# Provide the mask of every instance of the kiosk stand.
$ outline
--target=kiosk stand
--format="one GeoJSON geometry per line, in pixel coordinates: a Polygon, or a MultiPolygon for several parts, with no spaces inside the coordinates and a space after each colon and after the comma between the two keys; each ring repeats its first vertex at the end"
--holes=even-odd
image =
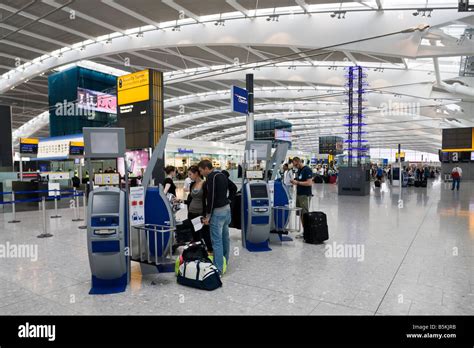
{"type": "Polygon", "coordinates": [[[104,294],[124,292],[130,279],[129,240],[128,197],[128,173],[125,169],[125,191],[118,187],[106,186],[95,189],[92,180],[91,159],[116,159],[125,156],[125,130],[121,128],[93,128],[83,127],[85,150],[85,156],[90,175],[87,222],[87,237],[89,261],[92,275],[92,286],[90,294],[104,294]]]}

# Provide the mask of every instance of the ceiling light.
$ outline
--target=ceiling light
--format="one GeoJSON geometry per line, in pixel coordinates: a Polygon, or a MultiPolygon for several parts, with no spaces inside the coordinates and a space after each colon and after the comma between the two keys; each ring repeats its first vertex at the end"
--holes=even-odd
{"type": "Polygon", "coordinates": [[[110,44],[112,41],[109,37],[105,42],[106,44],[110,44]]]}
{"type": "Polygon", "coordinates": [[[172,30],[173,31],[180,31],[180,28],[182,28],[178,25],[177,25],[173,27],[172,30]]]}
{"type": "Polygon", "coordinates": [[[143,36],[143,32],[139,31],[136,35],[137,38],[142,38],[143,36]]]}

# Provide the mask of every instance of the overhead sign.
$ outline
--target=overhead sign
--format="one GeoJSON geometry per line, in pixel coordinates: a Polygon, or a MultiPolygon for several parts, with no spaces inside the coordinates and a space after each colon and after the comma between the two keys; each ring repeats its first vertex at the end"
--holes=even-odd
{"type": "Polygon", "coordinates": [[[36,154],[38,153],[38,149],[39,139],[37,138],[20,138],[20,141],[19,150],[21,154],[36,154]]]}
{"type": "Polygon", "coordinates": [[[93,111],[116,114],[116,105],[117,103],[116,96],[109,94],[78,87],[77,90],[77,107],[93,111]]]}
{"type": "Polygon", "coordinates": [[[125,129],[127,147],[130,149],[154,148],[164,130],[164,111],[163,73],[152,69],[148,69],[135,73],[117,77],[118,103],[118,126],[125,129]]]}
{"type": "Polygon", "coordinates": [[[248,114],[248,91],[245,89],[236,86],[232,86],[231,89],[231,110],[232,112],[236,112],[244,114],[248,114]]]}
{"type": "Polygon", "coordinates": [[[129,201],[130,207],[129,206],[130,218],[130,222],[131,226],[141,225],[145,223],[144,199],[144,187],[141,186],[137,187],[130,187],[129,201]]]}
{"type": "Polygon", "coordinates": [[[149,100],[150,94],[150,74],[148,69],[138,72],[118,77],[117,82],[118,106],[142,101],[149,100]]]}
{"type": "Polygon", "coordinates": [[[69,150],[69,155],[76,156],[82,156],[84,153],[84,142],[71,141],[70,143],[69,150]]]}
{"type": "Polygon", "coordinates": [[[70,138],[56,137],[58,138],[52,137],[54,138],[43,139],[39,142],[38,149],[38,154],[37,158],[47,158],[68,157],[70,153],[70,146],[71,142],[83,142],[82,136],[71,136],[70,138]]]}

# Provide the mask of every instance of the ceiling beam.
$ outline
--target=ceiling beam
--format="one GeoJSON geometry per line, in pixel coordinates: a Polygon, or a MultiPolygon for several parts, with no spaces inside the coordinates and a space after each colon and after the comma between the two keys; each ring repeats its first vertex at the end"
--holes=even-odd
{"type": "Polygon", "coordinates": [[[194,19],[196,22],[200,23],[200,17],[195,14],[184,7],[174,2],[174,0],[162,0],[162,4],[163,3],[176,10],[176,11],[184,13],[184,14],[190,18],[194,19]]]}
{"type": "Polygon", "coordinates": [[[74,9],[67,6],[62,8],[63,5],[62,5],[53,0],[40,0],[44,3],[50,6],[58,8],[61,7],[61,9],[66,12],[71,13],[69,12],[74,11],[76,16],[87,21],[99,26],[113,31],[114,32],[119,32],[123,34],[124,35],[126,35],[122,29],[93,17],[74,9]]]}
{"type": "Polygon", "coordinates": [[[21,44],[8,40],[3,39],[3,40],[0,41],[1,42],[8,45],[19,48],[37,53],[44,55],[48,55],[49,53],[49,52],[39,49],[35,48],[25,45],[21,44]]]}
{"type": "Polygon", "coordinates": [[[226,61],[230,63],[234,63],[234,61],[232,58],[228,57],[223,54],[212,49],[206,46],[200,45],[199,48],[209,53],[226,61]]]}
{"type": "MultiPolygon", "coordinates": [[[[192,57],[187,56],[168,48],[161,48],[161,50],[168,53],[169,54],[179,57],[183,60],[186,60],[191,62],[199,66],[204,67],[209,67],[209,65],[202,62],[192,57]]],[[[184,62],[183,63],[186,65],[184,62]]]]}
{"type": "Polygon", "coordinates": [[[249,11],[235,0],[226,0],[226,3],[235,9],[240,12],[247,17],[250,17],[249,11]]]}
{"type": "Polygon", "coordinates": [[[342,51],[346,56],[353,64],[358,65],[358,63],[354,56],[349,52],[347,51],[342,51]]]}
{"type": "Polygon", "coordinates": [[[69,44],[49,38],[26,30],[9,25],[8,24],[0,23],[0,28],[3,28],[8,30],[15,31],[19,34],[20,34],[31,37],[36,39],[54,44],[61,47],[71,47],[69,44]]]}
{"type": "Polygon", "coordinates": [[[138,20],[143,22],[149,25],[151,25],[158,29],[159,29],[159,23],[130,9],[124,6],[117,3],[113,0],[101,0],[101,2],[117,10],[133,17],[138,20]]]}
{"type": "Polygon", "coordinates": [[[289,47],[292,51],[299,54],[299,56],[305,59],[305,61],[309,62],[313,67],[314,65],[314,64],[312,60],[303,53],[298,48],[294,47],[289,47]]]}
{"type": "Polygon", "coordinates": [[[309,7],[308,6],[305,2],[304,0],[295,0],[296,4],[300,6],[305,12],[306,13],[309,15],[311,15],[309,11],[309,7]]]}
{"type": "Polygon", "coordinates": [[[91,36],[70,28],[53,22],[45,19],[40,19],[40,17],[30,14],[24,11],[17,12],[19,11],[19,10],[13,7],[5,5],[0,3],[0,9],[6,10],[6,11],[18,13],[20,15],[26,18],[30,19],[57,29],[61,30],[85,39],[89,39],[94,40],[94,37],[91,36]]]}
{"type": "Polygon", "coordinates": [[[383,7],[382,2],[384,0],[376,0],[376,2],[378,9],[379,10],[383,11],[383,7]]]}

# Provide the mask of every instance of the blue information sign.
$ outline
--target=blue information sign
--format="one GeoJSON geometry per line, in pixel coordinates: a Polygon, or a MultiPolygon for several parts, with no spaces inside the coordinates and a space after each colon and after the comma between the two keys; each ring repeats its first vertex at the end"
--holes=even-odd
{"type": "Polygon", "coordinates": [[[231,91],[231,111],[234,112],[240,112],[238,113],[248,114],[248,92],[246,89],[240,88],[236,86],[232,86],[231,91]]]}

